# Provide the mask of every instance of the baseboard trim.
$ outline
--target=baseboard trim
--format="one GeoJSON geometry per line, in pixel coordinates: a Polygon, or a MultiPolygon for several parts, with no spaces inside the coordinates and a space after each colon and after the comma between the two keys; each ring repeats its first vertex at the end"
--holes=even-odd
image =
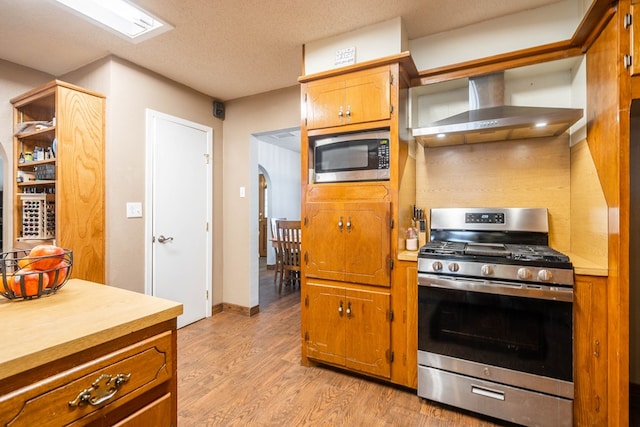
{"type": "Polygon", "coordinates": [[[216,304],[212,306],[212,315],[214,315],[222,312],[223,310],[223,304],[219,303],[221,304],[216,304]]]}
{"type": "Polygon", "coordinates": [[[252,307],[246,307],[228,303],[222,303],[222,311],[227,312],[232,312],[243,315],[247,316],[251,316],[255,315],[259,313],[259,305],[252,307]]]}

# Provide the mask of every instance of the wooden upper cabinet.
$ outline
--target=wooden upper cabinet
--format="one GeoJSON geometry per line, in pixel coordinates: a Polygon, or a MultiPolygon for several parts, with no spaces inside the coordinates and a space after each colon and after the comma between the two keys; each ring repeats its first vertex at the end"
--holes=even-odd
{"type": "Polygon", "coordinates": [[[354,72],[346,76],[338,76],[310,82],[303,85],[303,91],[306,110],[306,129],[316,129],[390,119],[391,114],[390,87],[391,81],[391,74],[388,66],[382,66],[366,70],[354,72]]]}
{"type": "Polygon", "coordinates": [[[306,256],[306,276],[311,277],[365,284],[384,286],[390,286],[390,254],[391,248],[390,201],[364,201],[362,202],[307,202],[306,209],[305,242],[314,242],[303,249],[306,256]]]}
{"type": "Polygon", "coordinates": [[[631,64],[630,69],[631,75],[640,75],[640,2],[634,1],[631,5],[631,18],[632,22],[631,29],[631,64]]]}

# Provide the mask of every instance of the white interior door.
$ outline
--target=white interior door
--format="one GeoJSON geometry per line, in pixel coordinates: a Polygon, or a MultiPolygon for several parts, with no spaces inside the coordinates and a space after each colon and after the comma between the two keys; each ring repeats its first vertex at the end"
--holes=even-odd
{"type": "Polygon", "coordinates": [[[183,303],[183,314],[178,317],[178,328],[211,315],[210,297],[211,293],[212,261],[211,251],[212,245],[211,233],[212,209],[212,163],[210,157],[212,150],[212,129],[204,126],[154,111],[147,110],[147,176],[147,206],[151,206],[151,212],[147,216],[147,251],[148,257],[146,290],[151,295],[183,303]]]}

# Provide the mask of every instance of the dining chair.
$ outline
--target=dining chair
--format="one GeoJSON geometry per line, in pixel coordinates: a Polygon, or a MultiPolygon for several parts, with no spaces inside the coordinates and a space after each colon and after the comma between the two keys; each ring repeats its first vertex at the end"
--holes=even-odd
{"type": "Polygon", "coordinates": [[[281,294],[282,286],[285,281],[294,288],[296,283],[300,282],[300,264],[301,242],[301,222],[298,220],[276,220],[277,228],[277,232],[282,268],[278,291],[281,294]]]}
{"type": "Polygon", "coordinates": [[[282,275],[282,266],[278,241],[277,222],[278,221],[286,220],[286,218],[270,218],[271,239],[271,243],[274,250],[275,258],[274,285],[278,277],[278,274],[282,275]]]}

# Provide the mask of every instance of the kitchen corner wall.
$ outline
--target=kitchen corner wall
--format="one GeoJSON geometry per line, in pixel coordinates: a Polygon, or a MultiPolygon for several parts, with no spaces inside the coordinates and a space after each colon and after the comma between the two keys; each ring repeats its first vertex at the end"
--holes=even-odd
{"type": "MultiPolygon", "coordinates": [[[[145,112],[147,108],[195,122],[213,128],[213,305],[222,302],[222,179],[222,121],[212,116],[212,98],[116,57],[108,57],[59,78],[65,81],[106,95],[106,145],[105,149],[106,169],[106,280],[109,285],[144,293],[145,267],[145,223],[143,219],[127,219],[125,213],[126,202],[145,201],[145,142],[146,135],[145,112]]],[[[143,215],[149,211],[143,205],[143,215]]]]}
{"type": "Polygon", "coordinates": [[[224,126],[224,160],[223,169],[224,177],[223,200],[224,231],[222,243],[224,250],[223,286],[224,302],[246,308],[258,306],[258,145],[252,135],[279,129],[291,128],[300,126],[300,101],[299,86],[292,87],[226,102],[226,116],[224,126]],[[246,188],[245,197],[240,196],[240,187],[246,188]]]}

